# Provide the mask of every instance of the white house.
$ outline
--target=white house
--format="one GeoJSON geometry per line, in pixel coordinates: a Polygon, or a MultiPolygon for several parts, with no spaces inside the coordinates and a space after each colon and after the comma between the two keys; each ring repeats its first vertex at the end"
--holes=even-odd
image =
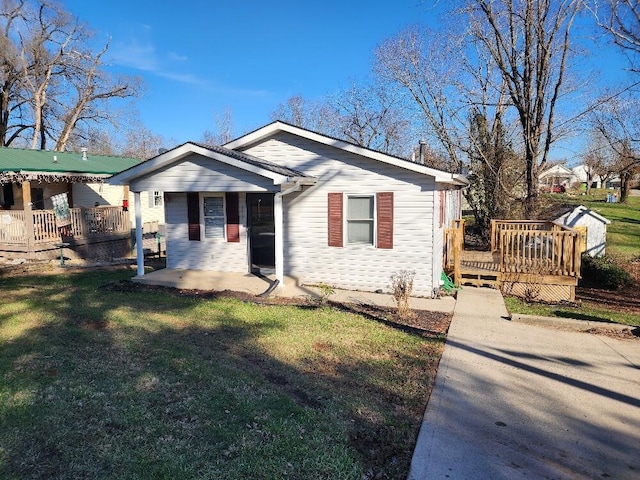
{"type": "Polygon", "coordinates": [[[539,181],[541,186],[551,187],[555,185],[561,185],[567,188],[570,187],[575,177],[572,170],[562,165],[558,164],[543,171],[539,176],[539,181]]]}
{"type": "MultiPolygon", "coordinates": [[[[209,147],[193,143],[186,143],[113,176],[109,183],[129,185],[137,205],[142,191],[164,191],[165,204],[167,268],[235,272],[273,271],[277,280],[283,282],[285,276],[296,278],[300,284],[329,283],[339,288],[368,291],[386,290],[392,274],[404,269],[415,271],[414,294],[428,297],[438,285],[442,269],[444,229],[461,214],[461,188],[468,184],[463,176],[448,173],[280,122],[274,122],[220,147],[209,147]]],[[[138,252],[138,275],[144,275],[143,256],[138,252]]],[[[140,236],[141,220],[136,217],[136,233],[140,236]]]]}
{"type": "Polygon", "coordinates": [[[609,220],[590,209],[584,206],[580,205],[556,219],[555,223],[570,227],[583,232],[586,239],[585,252],[593,257],[601,256],[605,254],[606,235],[607,225],[611,223],[609,220]]]}

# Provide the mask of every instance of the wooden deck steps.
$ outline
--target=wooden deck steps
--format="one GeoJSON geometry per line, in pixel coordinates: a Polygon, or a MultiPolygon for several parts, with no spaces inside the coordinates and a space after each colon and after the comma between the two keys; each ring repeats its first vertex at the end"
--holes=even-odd
{"type": "Polygon", "coordinates": [[[500,278],[499,265],[497,255],[483,251],[463,251],[460,266],[460,284],[480,287],[499,288],[500,284],[500,278]]]}

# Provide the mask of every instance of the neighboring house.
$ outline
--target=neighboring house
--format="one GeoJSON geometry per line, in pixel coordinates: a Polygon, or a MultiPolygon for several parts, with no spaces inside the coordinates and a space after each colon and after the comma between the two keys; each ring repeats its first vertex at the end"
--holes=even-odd
{"type": "Polygon", "coordinates": [[[560,185],[566,188],[570,187],[574,179],[574,174],[572,170],[562,165],[558,164],[551,167],[542,172],[539,176],[539,182],[541,187],[549,189],[556,185],[560,185]]]}
{"type": "MultiPolygon", "coordinates": [[[[154,190],[165,192],[167,268],[238,272],[274,273],[277,280],[283,283],[285,274],[303,284],[327,283],[340,288],[369,291],[388,290],[391,275],[402,270],[415,270],[414,295],[430,296],[439,285],[442,270],[444,229],[461,214],[461,188],[468,184],[462,176],[448,173],[280,122],[274,122],[220,147],[209,147],[193,143],[186,143],[113,176],[109,183],[128,185],[138,201],[139,191],[154,190]]],[[[138,275],[144,275],[143,256],[138,254],[138,275]]],[[[136,231],[140,236],[141,220],[136,221],[136,231]]]]}
{"type": "Polygon", "coordinates": [[[584,206],[580,205],[556,219],[556,223],[572,228],[581,232],[586,241],[585,246],[585,252],[589,255],[593,257],[601,256],[605,254],[605,250],[607,226],[612,222],[584,206]]]}
{"type": "MultiPolygon", "coordinates": [[[[61,242],[61,233],[57,225],[53,209],[52,197],[62,193],[66,193],[73,220],[70,234],[73,238],[69,254],[76,253],[84,257],[92,257],[88,244],[103,243],[108,237],[112,242],[108,255],[128,254],[131,246],[125,247],[125,243],[130,243],[130,216],[135,212],[123,212],[123,201],[131,196],[130,207],[133,197],[126,188],[108,185],[105,180],[115,173],[137,164],[139,160],[125,157],[93,155],[85,151],[81,153],[9,148],[0,148],[0,256],[14,256],[23,254],[29,257],[46,257],[58,254],[55,244],[61,242]],[[116,241],[123,246],[116,249],[112,248],[116,241]]],[[[162,206],[152,209],[142,209],[146,221],[164,221],[162,206]]]]}

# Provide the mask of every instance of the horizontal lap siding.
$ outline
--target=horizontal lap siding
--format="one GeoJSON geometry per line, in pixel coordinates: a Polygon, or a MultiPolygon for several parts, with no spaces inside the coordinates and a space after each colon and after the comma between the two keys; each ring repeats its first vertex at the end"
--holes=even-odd
{"type": "Polygon", "coordinates": [[[233,191],[237,192],[246,191],[275,191],[273,181],[257,174],[245,171],[221,162],[197,155],[192,155],[178,163],[156,172],[150,177],[137,180],[131,184],[131,190],[158,190],[170,192],[198,192],[233,191]]]}
{"type": "Polygon", "coordinates": [[[213,241],[202,236],[200,241],[188,241],[187,208],[186,193],[173,193],[166,205],[167,253],[167,268],[238,272],[243,273],[248,272],[246,214],[246,197],[243,193],[239,195],[240,242],[213,241]]]}
{"type": "Polygon", "coordinates": [[[341,288],[374,291],[380,289],[388,293],[390,275],[403,269],[415,271],[414,294],[430,296],[433,286],[433,191],[435,187],[433,178],[364,158],[293,136],[283,134],[249,149],[248,153],[318,177],[318,185],[284,197],[284,272],[308,283],[326,282],[341,288]],[[380,192],[394,192],[394,220],[393,249],[379,249],[372,246],[346,245],[342,247],[328,247],[328,193],[374,194],[380,192]]]}

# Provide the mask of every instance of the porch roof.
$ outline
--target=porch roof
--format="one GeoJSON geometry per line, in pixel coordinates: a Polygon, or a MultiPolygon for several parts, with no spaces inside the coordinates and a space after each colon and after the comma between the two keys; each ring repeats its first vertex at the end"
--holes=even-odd
{"type": "Polygon", "coordinates": [[[127,157],[86,154],[75,152],[63,152],[0,147],[0,173],[5,173],[4,177],[13,174],[30,174],[37,173],[42,175],[81,176],[95,177],[100,176],[108,176],[138,164],[139,160],[127,157]]]}
{"type": "Polygon", "coordinates": [[[123,184],[127,185],[136,180],[151,174],[163,168],[178,162],[190,155],[194,154],[213,159],[273,180],[274,184],[284,184],[294,180],[302,181],[310,184],[315,183],[316,178],[303,172],[267,161],[241,152],[231,150],[221,146],[205,145],[194,142],[187,142],[172,149],[162,153],[115,175],[109,179],[109,184],[123,184]]]}

